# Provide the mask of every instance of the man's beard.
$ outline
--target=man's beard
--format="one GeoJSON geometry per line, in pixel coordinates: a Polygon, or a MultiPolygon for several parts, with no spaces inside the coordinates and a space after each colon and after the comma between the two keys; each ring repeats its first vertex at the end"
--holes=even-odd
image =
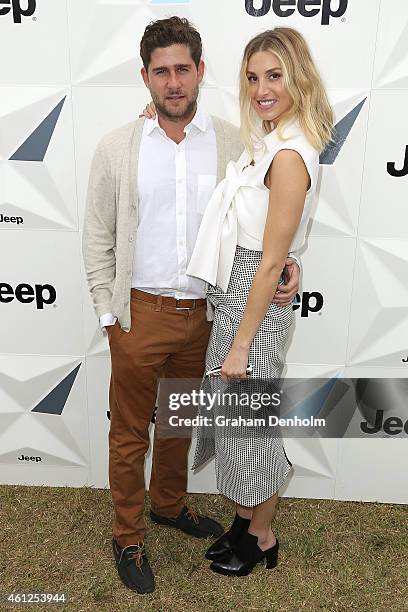
{"type": "Polygon", "coordinates": [[[178,109],[169,110],[151,91],[152,99],[159,114],[169,120],[175,122],[182,121],[191,116],[194,112],[196,108],[198,93],[199,95],[199,88],[197,87],[194,91],[191,100],[187,100],[187,106],[182,107],[178,109]]]}

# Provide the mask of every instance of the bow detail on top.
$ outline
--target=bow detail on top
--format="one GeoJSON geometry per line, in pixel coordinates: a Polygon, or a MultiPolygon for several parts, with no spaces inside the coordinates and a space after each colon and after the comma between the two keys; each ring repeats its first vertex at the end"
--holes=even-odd
{"type": "Polygon", "coordinates": [[[212,285],[217,285],[226,293],[233,263],[237,242],[237,214],[234,204],[234,198],[238,189],[247,184],[245,172],[241,172],[236,162],[230,160],[226,169],[226,176],[217,186],[208,204],[202,220],[194,250],[189,264],[187,268],[187,274],[201,279],[212,285]]]}

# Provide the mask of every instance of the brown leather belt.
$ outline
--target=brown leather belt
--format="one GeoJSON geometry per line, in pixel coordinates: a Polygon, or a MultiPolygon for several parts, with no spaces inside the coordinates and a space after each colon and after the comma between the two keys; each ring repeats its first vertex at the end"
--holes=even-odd
{"type": "Polygon", "coordinates": [[[144,292],[135,288],[131,288],[131,297],[147,302],[167,306],[173,307],[179,310],[186,309],[187,310],[194,309],[206,305],[206,299],[177,299],[170,297],[152,294],[147,292],[144,292]]]}

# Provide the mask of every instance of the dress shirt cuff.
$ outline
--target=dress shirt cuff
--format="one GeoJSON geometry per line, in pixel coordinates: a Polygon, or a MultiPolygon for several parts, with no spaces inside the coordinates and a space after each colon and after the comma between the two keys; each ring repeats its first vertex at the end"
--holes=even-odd
{"type": "Polygon", "coordinates": [[[116,324],[117,317],[114,317],[112,313],[106,313],[102,315],[101,315],[99,320],[100,324],[100,326],[102,329],[107,326],[116,324]]]}

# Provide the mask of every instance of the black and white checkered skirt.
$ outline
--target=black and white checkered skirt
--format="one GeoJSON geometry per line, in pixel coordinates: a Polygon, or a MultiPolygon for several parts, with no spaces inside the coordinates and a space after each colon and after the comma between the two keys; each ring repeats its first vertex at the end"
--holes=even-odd
{"type": "MultiPolygon", "coordinates": [[[[193,469],[198,468],[215,455],[215,464],[217,487],[222,494],[241,505],[254,506],[263,502],[275,494],[285,481],[292,466],[286,455],[278,427],[249,426],[225,426],[209,428],[200,427],[196,429],[197,441],[193,469]]],[[[261,259],[262,253],[237,246],[228,289],[225,294],[218,286],[209,288],[207,296],[214,308],[214,320],[206,356],[206,371],[221,365],[229,352],[243,314],[251,284],[261,259]]],[[[263,381],[267,381],[270,389],[270,381],[280,379],[284,363],[284,350],[290,326],[293,322],[293,306],[280,307],[271,303],[250,348],[249,361],[253,366],[252,382],[230,383],[227,387],[219,377],[203,377],[202,388],[207,392],[218,395],[233,392],[239,389],[252,392],[262,391],[263,381]]],[[[218,415],[228,418],[240,416],[246,420],[252,417],[262,417],[258,411],[255,415],[252,407],[237,405],[227,406],[215,403],[211,411],[201,408],[200,413],[212,417],[214,423],[218,415]]]]}

